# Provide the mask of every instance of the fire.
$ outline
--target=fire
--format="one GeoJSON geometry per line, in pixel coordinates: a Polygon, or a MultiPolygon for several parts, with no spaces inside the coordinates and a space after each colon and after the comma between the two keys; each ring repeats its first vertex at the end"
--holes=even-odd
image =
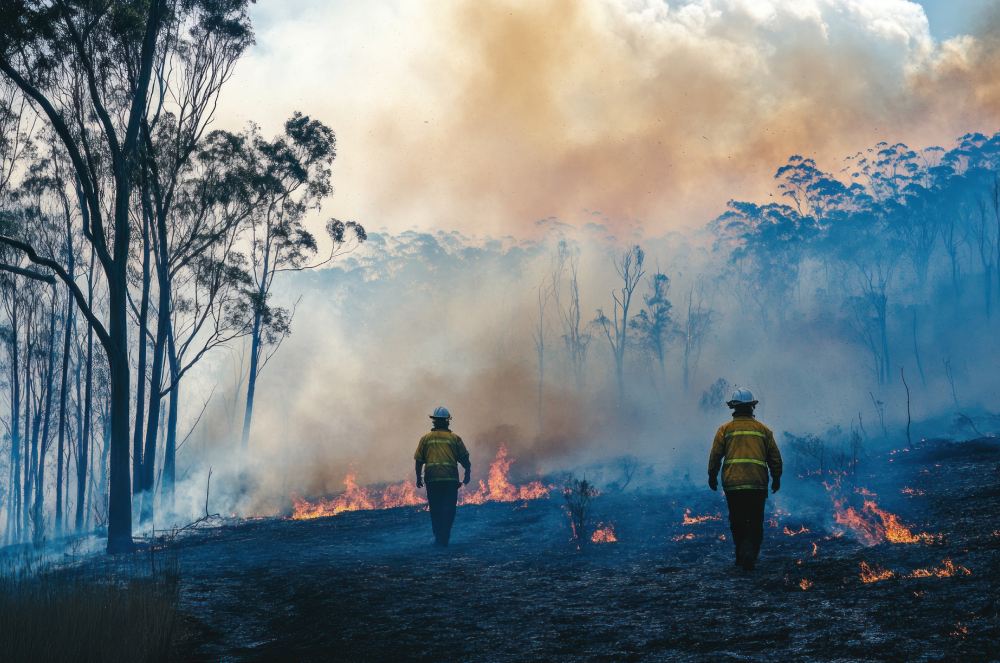
{"type": "Polygon", "coordinates": [[[487,482],[480,480],[478,490],[472,493],[464,492],[459,496],[459,505],[474,504],[482,504],[489,501],[500,502],[512,502],[522,500],[531,500],[549,497],[550,488],[539,481],[533,481],[524,485],[516,486],[509,481],[509,468],[515,459],[509,458],[506,446],[500,446],[495,459],[490,467],[487,482]]]}
{"type": "Polygon", "coordinates": [[[964,566],[954,564],[950,559],[947,558],[942,561],[942,566],[936,568],[924,569],[916,569],[905,577],[909,578],[950,577],[960,575],[971,575],[971,570],[964,566]]]}
{"type": "Polygon", "coordinates": [[[607,524],[599,523],[591,537],[591,543],[614,543],[618,541],[614,528],[612,524],[607,524]]]}
{"type": "Polygon", "coordinates": [[[327,516],[334,516],[347,511],[369,510],[389,507],[381,507],[381,496],[374,495],[370,489],[357,485],[356,474],[350,473],[344,478],[345,491],[338,496],[327,500],[320,500],[314,503],[299,499],[293,499],[294,510],[292,518],[298,520],[312,519],[327,516]]]}
{"type": "Polygon", "coordinates": [[[878,507],[874,500],[865,500],[860,512],[850,505],[845,509],[843,500],[835,500],[835,521],[852,529],[863,544],[871,546],[886,541],[893,543],[935,543],[940,541],[941,537],[927,532],[915,534],[898,520],[897,516],[878,507]]]}
{"type": "Polygon", "coordinates": [[[694,540],[697,536],[693,533],[687,533],[683,534],[676,535],[672,537],[672,541],[694,540]]]}
{"type": "Polygon", "coordinates": [[[812,542],[812,551],[811,556],[816,557],[818,554],[818,545],[816,542],[812,542]]]}
{"type": "MultiPolygon", "coordinates": [[[[354,473],[349,473],[344,480],[345,491],[334,498],[317,500],[313,502],[298,498],[293,499],[293,512],[291,517],[297,521],[337,515],[350,511],[375,510],[424,505],[427,501],[411,481],[390,485],[381,490],[360,486],[354,473]]],[[[511,483],[508,476],[513,459],[509,457],[505,447],[501,446],[495,459],[491,464],[487,483],[480,480],[478,491],[460,493],[459,504],[482,504],[489,501],[510,502],[521,500],[530,500],[548,497],[550,488],[537,481],[518,486],[511,483]]]]}
{"type": "Polygon", "coordinates": [[[915,496],[921,496],[925,495],[925,490],[917,489],[909,487],[903,487],[901,490],[901,494],[907,495],[912,497],[915,496]]]}
{"type": "Polygon", "coordinates": [[[694,525],[709,521],[716,521],[721,520],[721,514],[697,516],[691,516],[691,510],[687,507],[683,516],[682,525],[694,525]]]}
{"type": "Polygon", "coordinates": [[[876,565],[870,567],[865,561],[861,561],[860,566],[861,570],[860,574],[860,578],[863,583],[872,583],[892,578],[896,575],[892,570],[882,568],[876,565]]]}
{"type": "Polygon", "coordinates": [[[863,487],[858,487],[855,491],[857,494],[868,497],[876,497],[878,495],[863,487]]]}
{"type": "Polygon", "coordinates": [[[805,591],[809,590],[814,584],[813,582],[805,578],[800,580],[799,585],[802,590],[805,591]]]}
{"type": "Polygon", "coordinates": [[[810,530],[803,525],[797,530],[793,530],[786,526],[784,527],[783,532],[785,535],[792,536],[797,536],[797,535],[810,532],[810,530]]]}

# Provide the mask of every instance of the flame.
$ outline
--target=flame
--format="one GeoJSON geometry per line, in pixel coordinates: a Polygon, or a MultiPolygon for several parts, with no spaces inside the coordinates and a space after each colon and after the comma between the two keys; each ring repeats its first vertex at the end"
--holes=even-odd
{"type": "Polygon", "coordinates": [[[852,529],[863,544],[870,546],[886,541],[893,543],[935,543],[941,540],[940,535],[935,535],[924,532],[915,534],[907,527],[901,523],[896,515],[879,508],[873,500],[865,500],[861,512],[850,506],[844,508],[844,500],[834,500],[835,512],[834,516],[836,523],[847,526],[852,529]]]}
{"type": "Polygon", "coordinates": [[[957,623],[955,630],[949,633],[950,637],[964,638],[968,635],[969,631],[968,627],[960,623],[957,623]]]}
{"type": "Polygon", "coordinates": [[[687,533],[685,534],[680,534],[672,537],[672,541],[693,540],[697,536],[693,533],[687,533]]]}
{"type": "Polygon", "coordinates": [[[812,542],[812,552],[811,556],[816,557],[818,554],[818,545],[816,542],[812,542]]]}
{"type": "MultiPolygon", "coordinates": [[[[334,498],[311,501],[294,497],[292,519],[304,520],[337,515],[350,511],[375,510],[424,505],[427,501],[411,480],[390,485],[381,490],[360,486],[354,473],[348,473],[344,480],[345,491],[334,498]]],[[[509,469],[514,459],[509,458],[505,447],[501,446],[489,470],[488,483],[479,482],[479,489],[473,493],[465,492],[460,495],[459,504],[482,504],[487,501],[508,502],[548,497],[550,488],[537,481],[519,486],[512,485],[508,478],[509,469]]]]}
{"type": "Polygon", "coordinates": [[[785,535],[792,536],[797,536],[797,535],[810,532],[810,530],[803,525],[797,530],[792,530],[787,526],[784,527],[783,532],[785,535]]]}
{"type": "Polygon", "coordinates": [[[612,524],[607,524],[599,523],[597,527],[591,536],[591,543],[614,543],[618,541],[614,528],[612,524]]]}
{"type": "Polygon", "coordinates": [[[942,566],[936,568],[924,569],[916,569],[905,577],[909,578],[950,577],[960,575],[971,575],[971,570],[964,566],[954,564],[950,559],[947,558],[942,561],[942,566]]]}
{"type": "Polygon", "coordinates": [[[548,498],[551,487],[545,485],[539,481],[533,481],[525,485],[517,486],[509,482],[509,469],[515,459],[509,458],[506,446],[500,446],[495,459],[490,467],[487,482],[480,480],[478,490],[472,493],[464,492],[460,495],[459,505],[474,504],[482,504],[489,501],[500,502],[508,502],[548,498]]]}
{"type": "Polygon", "coordinates": [[[800,588],[804,591],[806,591],[811,588],[814,584],[813,582],[805,578],[802,578],[799,583],[800,588]]]}
{"type": "Polygon", "coordinates": [[[912,487],[903,487],[900,492],[905,495],[912,496],[921,496],[925,495],[925,491],[920,489],[910,488],[912,487]]]}
{"type": "Polygon", "coordinates": [[[697,516],[691,516],[691,510],[687,507],[683,516],[682,525],[694,525],[709,521],[716,521],[721,520],[721,514],[697,516]]]}
{"type": "Polygon", "coordinates": [[[876,566],[878,565],[870,566],[864,561],[860,561],[860,566],[861,570],[860,574],[860,578],[863,583],[872,583],[892,578],[896,575],[893,571],[876,566]]]}
{"type": "Polygon", "coordinates": [[[864,487],[860,487],[855,490],[857,494],[868,497],[877,497],[877,494],[872,492],[864,487]]]}
{"type": "Polygon", "coordinates": [[[727,538],[725,534],[720,534],[719,537],[718,537],[720,541],[726,541],[727,539],[727,538]]]}

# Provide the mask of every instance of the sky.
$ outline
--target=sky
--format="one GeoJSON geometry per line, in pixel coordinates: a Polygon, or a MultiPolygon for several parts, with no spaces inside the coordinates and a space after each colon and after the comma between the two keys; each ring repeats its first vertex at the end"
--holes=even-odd
{"type": "Polygon", "coordinates": [[[236,130],[253,121],[272,134],[295,109],[322,120],[338,133],[333,192],[321,215],[362,222],[369,230],[456,230],[471,236],[533,237],[541,232],[540,220],[554,217],[576,226],[597,220],[619,236],[646,236],[701,227],[724,209],[727,199],[765,199],[775,170],[792,154],[813,155],[826,170],[840,171],[845,157],[883,140],[919,147],[949,143],[967,131],[995,132],[1000,118],[1000,2],[996,0],[533,0],[371,0],[364,2],[316,0],[260,0],[252,10],[258,42],[240,64],[221,101],[216,125],[236,130]]]}

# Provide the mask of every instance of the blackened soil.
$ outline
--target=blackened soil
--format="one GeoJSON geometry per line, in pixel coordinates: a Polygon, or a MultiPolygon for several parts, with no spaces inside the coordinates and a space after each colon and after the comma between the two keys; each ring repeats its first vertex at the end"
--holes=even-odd
{"type": "Polygon", "coordinates": [[[940,543],[862,545],[848,533],[836,538],[830,498],[818,483],[787,476],[783,491],[769,500],[764,550],[758,568],[750,573],[735,570],[725,520],[682,525],[685,507],[695,514],[725,514],[724,498],[699,486],[677,486],[660,494],[608,493],[594,500],[593,519],[615,523],[619,543],[578,547],[571,542],[561,497],[524,504],[493,504],[459,509],[452,548],[442,551],[431,548],[429,516],[419,508],[357,513],[313,521],[268,520],[202,532],[172,546],[182,578],[181,598],[191,629],[181,655],[185,660],[305,661],[812,660],[1000,660],[997,591],[1000,564],[1000,446],[995,439],[959,444],[929,441],[921,450],[873,459],[855,485],[874,492],[879,506],[895,513],[915,531],[941,535],[940,543]],[[907,578],[916,568],[940,568],[946,558],[972,572],[953,577],[907,578]],[[858,578],[860,561],[893,571],[895,577],[867,585],[858,578]],[[810,530],[792,537],[783,533],[785,527],[810,530]],[[905,485],[919,494],[900,493],[905,485]]]}

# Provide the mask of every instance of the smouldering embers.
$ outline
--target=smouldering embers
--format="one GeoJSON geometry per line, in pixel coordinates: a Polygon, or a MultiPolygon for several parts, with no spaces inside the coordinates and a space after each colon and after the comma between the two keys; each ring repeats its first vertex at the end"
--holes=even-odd
{"type": "Polygon", "coordinates": [[[942,578],[966,575],[971,575],[972,571],[967,567],[954,563],[951,559],[945,558],[939,567],[913,569],[910,573],[901,575],[892,570],[881,567],[875,564],[870,565],[864,561],[859,562],[861,570],[859,577],[863,583],[873,583],[899,577],[910,579],[931,578],[942,578]]]}
{"type": "MultiPolygon", "coordinates": [[[[326,500],[310,501],[298,498],[293,499],[293,512],[291,517],[297,521],[337,515],[350,511],[378,510],[412,506],[426,505],[426,499],[413,482],[409,481],[390,485],[381,490],[358,485],[355,474],[351,473],[344,478],[345,491],[336,497],[326,500]]],[[[536,480],[522,485],[512,484],[509,479],[509,471],[514,459],[510,458],[505,447],[501,446],[490,466],[487,481],[479,481],[479,487],[474,491],[463,490],[459,497],[459,505],[523,501],[547,498],[551,488],[536,480]]]]}
{"type": "Polygon", "coordinates": [[[684,525],[695,525],[710,521],[718,521],[722,519],[721,514],[713,514],[697,516],[691,516],[691,509],[686,508],[683,516],[682,523],[684,525]]]}

